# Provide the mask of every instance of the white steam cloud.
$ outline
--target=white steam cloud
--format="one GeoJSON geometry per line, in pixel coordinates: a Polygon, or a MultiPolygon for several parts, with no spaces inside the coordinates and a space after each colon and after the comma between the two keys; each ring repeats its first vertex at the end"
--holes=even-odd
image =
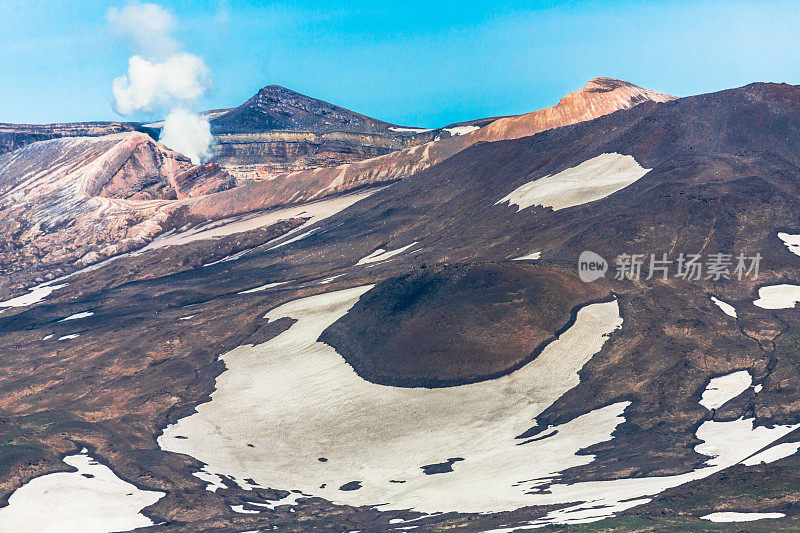
{"type": "Polygon", "coordinates": [[[211,85],[210,70],[200,57],[180,50],[180,44],[171,36],[176,24],[173,15],[158,4],[131,3],[120,9],[111,7],[106,15],[113,32],[130,41],[138,53],[129,58],[127,73],[113,80],[112,89],[114,100],[112,106],[119,115],[129,115],[152,112],[157,110],[168,111],[159,140],[168,147],[186,155],[196,164],[206,161],[212,156],[213,139],[207,117],[189,111],[197,100],[204,95],[211,85]]]}
{"type": "Polygon", "coordinates": [[[162,7],[156,4],[145,4],[133,2],[120,9],[112,6],[107,12],[107,19],[113,32],[123,38],[128,39],[147,56],[162,59],[167,56],[177,53],[180,47],[177,41],[171,36],[176,24],[173,15],[162,7]]]}
{"type": "Polygon", "coordinates": [[[176,102],[194,102],[204,94],[210,79],[210,70],[199,57],[186,53],[179,53],[159,63],[154,63],[136,54],[130,58],[127,73],[113,81],[112,88],[114,99],[114,108],[120,115],[129,115],[139,111],[153,111],[154,109],[167,107],[176,102]]]}
{"type": "Polygon", "coordinates": [[[160,137],[160,142],[190,158],[193,163],[207,161],[213,155],[211,148],[213,141],[208,118],[181,108],[172,110],[166,117],[160,137]]]}

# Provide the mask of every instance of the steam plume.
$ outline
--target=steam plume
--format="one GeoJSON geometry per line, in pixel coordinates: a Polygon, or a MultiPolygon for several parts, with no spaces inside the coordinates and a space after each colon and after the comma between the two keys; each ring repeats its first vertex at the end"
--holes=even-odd
{"type": "Polygon", "coordinates": [[[137,53],[129,58],[127,72],[113,81],[112,88],[114,99],[112,106],[119,115],[129,115],[159,111],[168,111],[159,140],[167,146],[188,156],[195,164],[206,161],[212,156],[211,146],[213,142],[208,118],[191,111],[197,100],[205,94],[211,83],[210,70],[201,58],[193,54],[181,51],[180,43],[171,36],[175,26],[175,20],[171,13],[159,5],[134,2],[120,9],[111,7],[106,15],[113,32],[130,41],[137,53]]]}
{"type": "Polygon", "coordinates": [[[213,155],[211,149],[213,139],[208,118],[181,108],[172,110],[166,117],[160,137],[160,142],[190,158],[193,163],[207,161],[213,155]]]}

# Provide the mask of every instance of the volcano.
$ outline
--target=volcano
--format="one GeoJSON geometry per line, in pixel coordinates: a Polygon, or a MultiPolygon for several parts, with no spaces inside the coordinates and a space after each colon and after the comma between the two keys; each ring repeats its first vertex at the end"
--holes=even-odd
{"type": "MultiPolygon", "coordinates": [[[[719,520],[755,520],[773,532],[797,530],[800,479],[800,316],[796,307],[800,282],[800,86],[764,82],[708,94],[676,98],[600,77],[551,108],[490,121],[368,159],[242,183],[221,161],[199,168],[140,133],[36,142],[2,156],[5,206],[26,229],[2,229],[11,244],[30,236],[15,262],[37,256],[34,224],[65,241],[90,232],[80,222],[117,209],[140,227],[158,225],[143,243],[63,277],[8,291],[0,318],[0,388],[2,394],[0,488],[9,505],[0,508],[0,523],[41,524],[26,509],[48,509],[48,491],[80,486],[83,502],[62,501],[51,513],[97,515],[106,496],[120,524],[162,530],[393,530],[513,531],[540,528],[622,531],[711,530],[719,520]],[[587,251],[600,272],[589,281],[582,267],[587,251]],[[84,472],[103,479],[106,494],[84,472]]],[[[268,88],[234,114],[213,121],[247,129],[231,135],[352,133],[350,126],[411,141],[418,135],[338,108],[323,106],[280,88],[268,88]]]]}

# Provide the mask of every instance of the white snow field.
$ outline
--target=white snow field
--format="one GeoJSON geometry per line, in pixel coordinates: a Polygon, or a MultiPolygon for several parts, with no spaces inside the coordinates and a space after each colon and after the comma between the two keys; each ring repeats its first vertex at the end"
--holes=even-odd
{"type": "Polygon", "coordinates": [[[451,128],[442,128],[451,134],[451,136],[457,136],[464,135],[473,131],[480,129],[478,126],[472,125],[464,125],[460,126],[456,126],[451,128]]]}
{"type": "Polygon", "coordinates": [[[8,506],[0,508],[0,532],[5,533],[28,531],[60,533],[105,533],[130,530],[153,525],[152,521],[139,511],[153,504],[166,494],[161,492],[142,490],[116,476],[112,470],[92,459],[85,448],[78,454],[65,457],[64,462],[78,469],[77,472],[62,472],[49,474],[35,478],[17,490],[10,496],[8,506]]]}
{"type": "Polygon", "coordinates": [[[604,198],[636,182],[650,170],[640,166],[632,156],[615,153],[605,153],[553,175],[548,175],[529,182],[519,187],[503,198],[497,201],[495,205],[506,202],[517,206],[519,211],[534,205],[549,207],[558,210],[591,202],[604,198]]]}
{"type": "Polygon", "coordinates": [[[389,130],[397,132],[421,133],[424,132],[431,131],[430,129],[420,128],[415,128],[393,127],[389,127],[389,130]]]}
{"type": "Polygon", "coordinates": [[[786,516],[785,514],[776,512],[774,513],[740,512],[716,512],[700,517],[703,519],[718,523],[737,522],[749,522],[764,519],[773,519],[782,518],[786,516]]]}
{"type": "Polygon", "coordinates": [[[742,370],[711,379],[703,394],[699,404],[710,410],[719,408],[728,401],[736,397],[750,387],[752,383],[752,377],[748,371],[742,370]]]}
{"type": "MultiPolygon", "coordinates": [[[[347,505],[378,505],[385,509],[412,509],[423,512],[500,512],[530,505],[568,505],[522,527],[536,528],[549,524],[593,522],[643,503],[664,490],[705,477],[762,453],[770,453],[768,446],[800,426],[756,427],[753,419],[702,423],[696,434],[701,443],[694,449],[710,459],[696,470],[680,475],[557,484],[561,471],[593,462],[595,456],[577,453],[594,444],[611,440],[629,402],[620,402],[596,409],[558,426],[546,428],[535,440],[514,439],[534,424],[537,415],[579,383],[578,371],[604,344],[609,334],[622,325],[617,301],[587,305],[578,312],[575,323],[530,363],[505,377],[468,385],[435,389],[390,387],[362,380],[333,348],[317,341],[323,330],[348,312],[370,285],[294,300],[270,311],[265,317],[271,321],[285,316],[298,320],[287,330],[264,344],[240,346],[221,356],[227,368],[218,378],[210,402],[198,406],[196,413],[166,428],[158,442],[162,449],[190,455],[206,463],[206,470],[239,479],[252,478],[261,486],[302,492],[347,505]],[[424,474],[421,466],[449,462],[453,471],[431,475],[424,474]]],[[[720,376],[715,383],[714,395],[730,397],[746,379],[737,372],[735,378],[720,376]]]]}
{"type": "Polygon", "coordinates": [[[346,313],[371,286],[366,286],[294,300],[267,313],[266,318],[292,317],[298,320],[286,332],[263,344],[239,347],[221,356],[228,370],[219,375],[211,402],[198,406],[198,412],[167,428],[158,441],[163,449],[189,454],[207,463],[207,471],[253,480],[265,487],[295,489],[338,502],[357,505],[382,504],[395,509],[413,508],[424,511],[503,511],[533,503],[537,497],[525,493],[565,468],[591,463],[592,455],[575,455],[581,448],[610,439],[627,403],[618,403],[593,411],[550,431],[549,437],[522,445],[515,437],[532,426],[537,415],[580,381],[577,372],[604,344],[608,335],[622,324],[616,301],[589,305],[579,311],[575,324],[547,347],[534,361],[513,373],[497,379],[464,386],[434,389],[390,387],[363,381],[334,349],[316,341],[322,331],[346,313]],[[452,465],[453,472],[425,475],[422,466],[444,462],[451,458],[464,458],[452,465]],[[338,489],[355,480],[363,486],[357,490],[338,489]]]}
{"type": "Polygon", "coordinates": [[[736,310],[734,306],[715,297],[716,296],[711,296],[710,298],[714,304],[718,306],[725,314],[734,318],[737,318],[737,314],[736,310]]]}
{"type": "Polygon", "coordinates": [[[63,322],[67,321],[76,320],[89,317],[94,315],[94,313],[92,312],[80,312],[71,315],[60,320],[59,321],[59,322],[63,322]]]}
{"type": "Polygon", "coordinates": [[[796,255],[800,256],[800,235],[794,235],[782,232],[777,235],[779,239],[781,239],[790,251],[796,255]]]}
{"type": "Polygon", "coordinates": [[[236,294],[249,294],[259,292],[283,285],[289,283],[289,281],[283,281],[281,282],[276,282],[270,283],[257,287],[239,292],[236,294]]]}
{"type": "Polygon", "coordinates": [[[410,244],[394,250],[388,251],[381,248],[374,251],[370,254],[360,259],[356,264],[356,266],[360,265],[376,263],[388,260],[395,256],[400,254],[419,243],[415,241],[410,244]]]}
{"type": "Polygon", "coordinates": [[[747,466],[753,466],[764,463],[768,464],[795,454],[800,450],[800,442],[789,442],[776,445],[760,453],[753,455],[741,463],[747,466]]]}
{"type": "Polygon", "coordinates": [[[739,419],[728,422],[705,421],[698,429],[696,435],[702,442],[694,448],[696,452],[711,457],[704,465],[693,471],[678,475],[637,478],[627,478],[605,481],[582,482],[571,484],[556,484],[546,487],[550,494],[542,495],[534,501],[534,505],[559,504],[569,502],[582,502],[575,505],[552,511],[540,519],[512,527],[496,529],[490,533],[502,533],[525,529],[535,529],[551,524],[573,524],[594,522],[611,517],[616,513],[648,502],[657,494],[667,489],[677,487],[691,481],[702,479],[736,464],[756,464],[750,460],[760,455],[788,457],[786,446],[779,445],[757,453],[798,428],[800,424],[769,427],[754,425],[754,419],[739,419]]]}
{"type": "Polygon", "coordinates": [[[800,286],[788,284],[780,284],[778,285],[766,286],[759,289],[759,298],[753,302],[755,305],[764,309],[786,309],[793,308],[800,300],[800,286]]]}
{"type": "Polygon", "coordinates": [[[51,281],[28,289],[29,293],[3,301],[0,301],[0,308],[9,307],[22,307],[41,302],[54,291],[66,286],[66,284],[59,284],[53,285],[51,281]]]}
{"type": "Polygon", "coordinates": [[[541,257],[541,253],[540,251],[536,251],[529,254],[514,258],[511,260],[518,261],[524,261],[539,260],[541,257]]]}

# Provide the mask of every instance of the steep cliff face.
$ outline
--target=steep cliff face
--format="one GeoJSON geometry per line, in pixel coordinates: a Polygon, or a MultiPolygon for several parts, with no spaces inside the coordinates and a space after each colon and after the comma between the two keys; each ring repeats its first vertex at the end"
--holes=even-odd
{"type": "Polygon", "coordinates": [[[77,123],[45,124],[41,125],[0,123],[0,154],[10,152],[29,144],[35,142],[64,137],[71,137],[88,136],[93,137],[133,131],[140,131],[155,136],[157,131],[135,123],[115,122],[84,122],[77,123]]]}
{"type": "Polygon", "coordinates": [[[142,246],[150,238],[163,230],[162,224],[169,218],[167,211],[172,201],[220,191],[233,185],[232,178],[214,164],[195,166],[185,157],[160,145],[143,133],[132,132],[98,137],[63,138],[33,143],[11,153],[0,156],[0,233],[9,237],[0,251],[0,266],[6,272],[36,270],[51,265],[71,264],[80,261],[89,262],[142,246]]]}
{"type": "Polygon", "coordinates": [[[417,128],[408,128],[381,121],[327,102],[309,97],[277,85],[271,85],[264,88],[239,107],[221,112],[210,121],[216,142],[215,160],[237,177],[239,184],[271,178],[288,172],[335,166],[383,155],[424,140],[414,138],[415,134],[427,131],[417,128]]]}
{"type": "Polygon", "coordinates": [[[444,129],[451,136],[427,142],[367,160],[325,168],[288,173],[265,182],[251,184],[208,197],[197,203],[192,209],[198,213],[213,214],[228,210],[235,205],[238,212],[245,212],[288,203],[297,203],[359,187],[401,179],[432,166],[477,143],[512,139],[533,135],[542,131],[578,123],[632,107],[646,101],[661,102],[670,101],[673,97],[638,87],[627,82],[605,78],[595,78],[581,89],[564,97],[557,105],[518,116],[499,118],[480,128],[470,124],[444,129]]]}

